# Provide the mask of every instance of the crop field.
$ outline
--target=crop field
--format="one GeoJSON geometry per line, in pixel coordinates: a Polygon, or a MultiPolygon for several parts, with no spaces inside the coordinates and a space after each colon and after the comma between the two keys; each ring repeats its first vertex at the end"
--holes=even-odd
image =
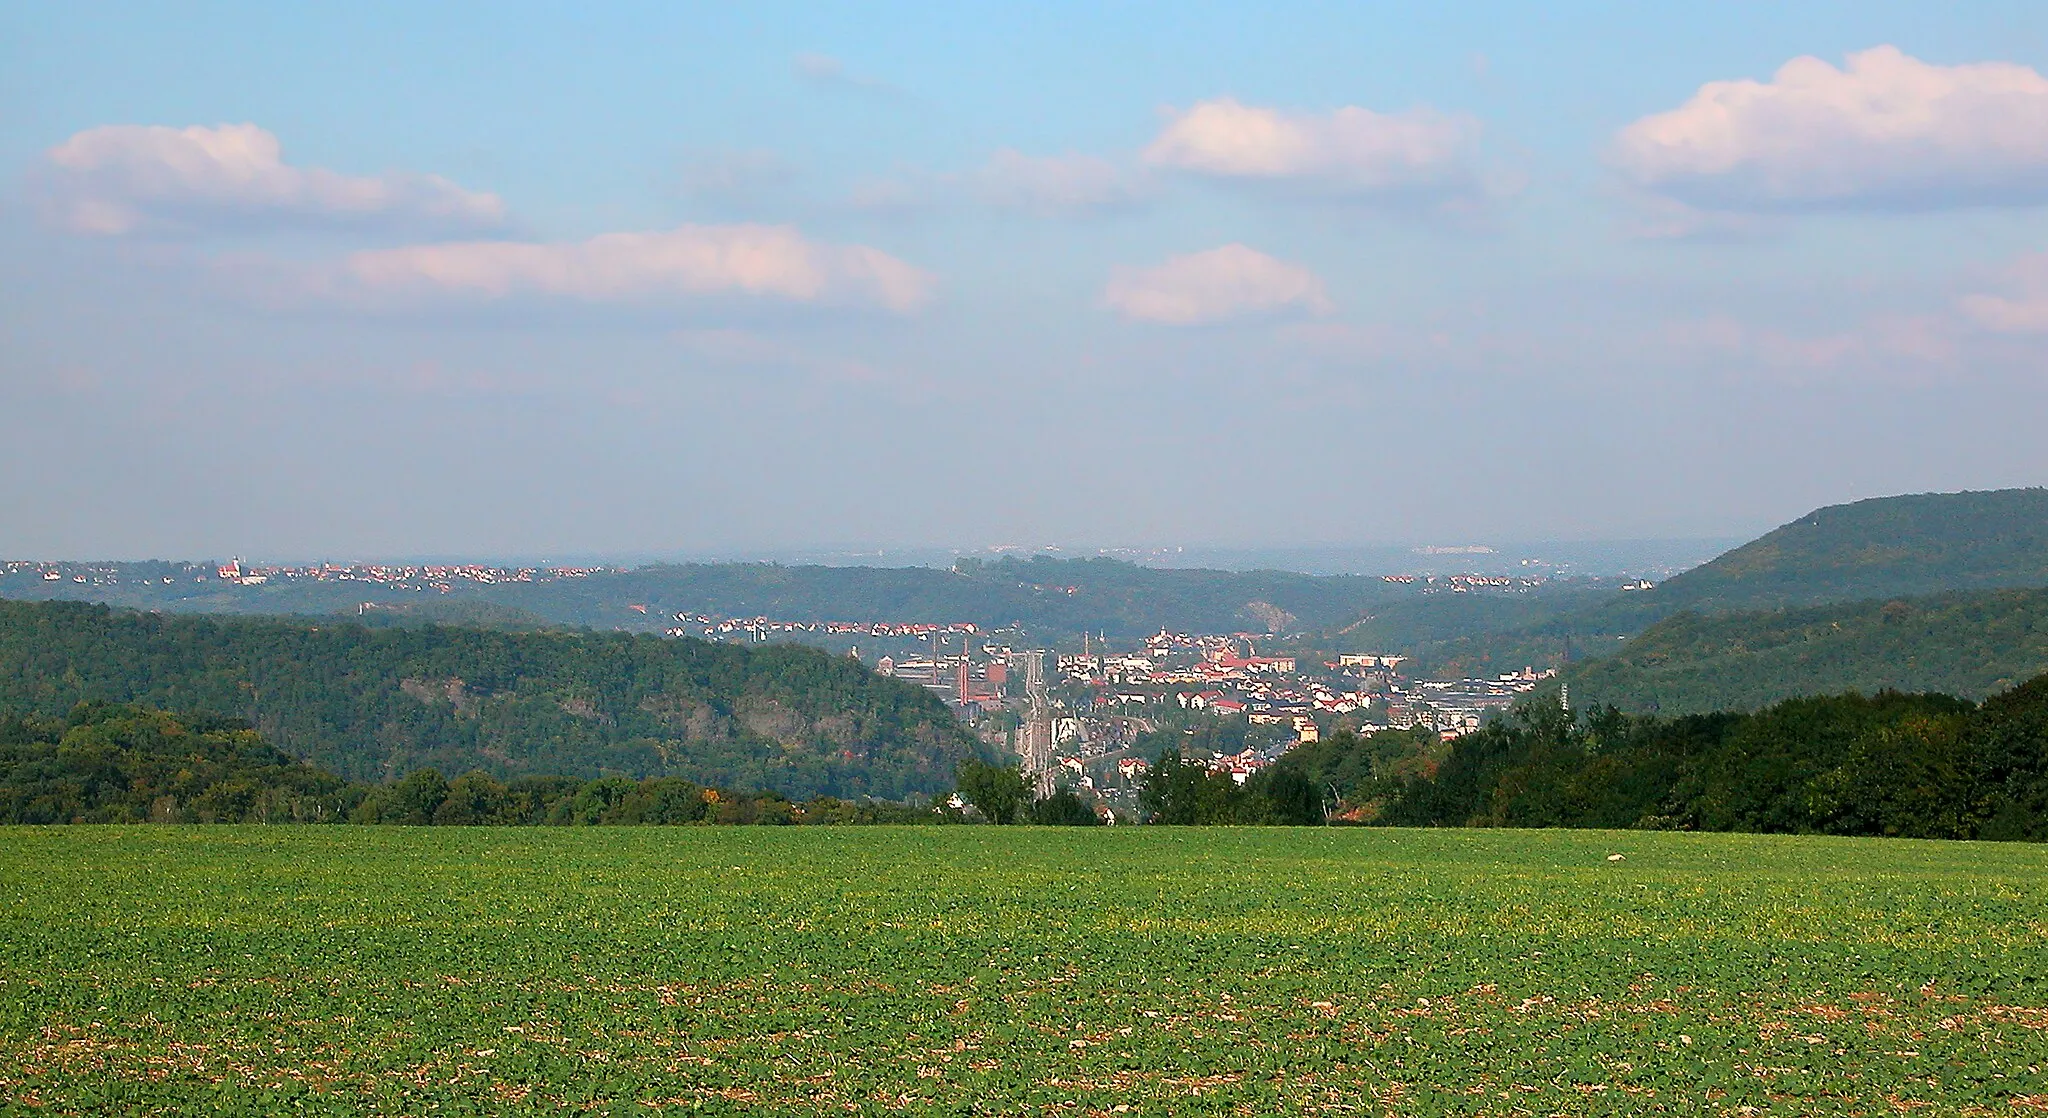
{"type": "Polygon", "coordinates": [[[729,1114],[2022,1114],[2048,1107],[2048,848],[2011,845],[1643,833],[1256,829],[794,828],[441,829],[85,827],[0,830],[0,1110],[46,1113],[729,1114]]]}

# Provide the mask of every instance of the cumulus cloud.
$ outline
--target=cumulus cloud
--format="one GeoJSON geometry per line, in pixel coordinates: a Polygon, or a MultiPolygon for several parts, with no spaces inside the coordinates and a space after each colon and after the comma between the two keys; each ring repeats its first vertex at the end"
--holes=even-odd
{"type": "Polygon", "coordinates": [[[1057,156],[1031,156],[1012,149],[1000,149],[973,177],[979,196],[989,205],[1044,216],[1084,215],[1134,207],[1148,201],[1152,193],[1150,184],[1140,175],[1098,156],[1071,153],[1057,156]]]}
{"type": "Polygon", "coordinates": [[[745,225],[685,225],[668,231],[612,233],[573,243],[453,242],[358,252],[346,257],[326,280],[334,295],[387,301],[454,297],[487,300],[521,297],[561,298],[587,302],[641,302],[726,295],[775,299],[798,303],[874,307],[905,314],[929,302],[934,284],[928,273],[872,247],[814,243],[789,226],[745,225]]]}
{"type": "Polygon", "coordinates": [[[1268,183],[1324,195],[1386,201],[1440,201],[1483,194],[1488,189],[1476,165],[1481,128],[1476,118],[1421,108],[1386,114],[1351,105],[1323,115],[1295,114],[1221,98],[1171,113],[1167,125],[1142,154],[1150,164],[1225,180],[1268,183]]]}
{"type": "Polygon", "coordinates": [[[328,169],[295,167],[284,162],[278,137],[252,123],[210,128],[116,125],[82,131],[47,152],[39,176],[44,202],[58,223],[80,233],[115,235],[141,231],[202,231],[274,226],[476,230],[503,225],[506,207],[496,195],[468,191],[438,176],[395,173],[371,177],[348,176],[328,169]]]}
{"type": "Polygon", "coordinates": [[[1790,60],[1767,82],[1748,80],[1709,82],[1680,108],[1640,119],[1619,132],[1612,147],[1611,161],[1634,185],[1702,209],[1757,212],[1838,208],[1919,209],[1988,204],[2030,204],[2048,201],[2048,80],[2027,66],[1996,62],[1943,66],[1920,61],[1889,45],[1849,55],[1843,69],[1810,55],[1790,60]]]}
{"type": "Polygon", "coordinates": [[[1153,267],[1118,269],[1104,292],[1102,303],[1127,319],[1177,325],[1189,325],[1293,309],[1325,314],[1332,308],[1321,279],[1308,269],[1273,258],[1239,243],[1206,251],[1173,257],[1153,267]]]}
{"type": "Polygon", "coordinates": [[[2001,291],[1969,294],[1958,300],[1958,308],[1965,317],[1977,326],[1997,333],[2016,334],[2048,333],[2048,254],[2035,254],[2021,259],[2007,269],[2001,291]]]}

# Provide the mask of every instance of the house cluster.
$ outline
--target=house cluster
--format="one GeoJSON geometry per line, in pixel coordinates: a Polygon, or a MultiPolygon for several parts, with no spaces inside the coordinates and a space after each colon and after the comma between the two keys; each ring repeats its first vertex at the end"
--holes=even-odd
{"type": "Polygon", "coordinates": [[[1263,751],[1251,746],[1238,753],[1219,755],[1209,761],[1207,767],[1212,771],[1226,774],[1238,785],[1244,785],[1254,775],[1277,760],[1277,755],[1270,751],[1263,751]]]}
{"type": "Polygon", "coordinates": [[[0,578],[20,576],[24,581],[102,586],[121,584],[139,585],[150,584],[172,584],[189,572],[180,565],[170,565],[176,574],[162,574],[165,564],[150,564],[146,574],[136,566],[125,564],[103,564],[15,560],[0,562],[0,578]]]}
{"type": "Polygon", "coordinates": [[[1540,683],[1556,676],[1556,668],[1537,670],[1525,668],[1517,672],[1506,673],[1490,679],[1434,680],[1409,681],[1390,693],[1386,714],[1389,724],[1401,729],[1426,724],[1449,738],[1477,729],[1488,715],[1505,710],[1540,683]]]}
{"type": "Polygon", "coordinates": [[[51,563],[27,561],[0,561],[0,577],[28,574],[46,581],[98,586],[200,584],[258,587],[275,582],[344,582],[367,583],[402,590],[451,592],[458,583],[488,584],[531,583],[581,578],[618,569],[599,567],[503,567],[481,564],[437,564],[323,563],[304,565],[258,564],[235,558],[219,563],[51,563]]]}
{"type": "Polygon", "coordinates": [[[1258,656],[1251,643],[1263,636],[1243,633],[1222,636],[1175,634],[1161,631],[1136,652],[1121,654],[1088,651],[1059,658],[1061,675],[1094,688],[1127,685],[1173,686],[1177,685],[1234,683],[1263,678],[1275,678],[1293,673],[1298,665],[1295,656],[1258,656]]]}
{"type": "Polygon", "coordinates": [[[1416,585],[1426,593],[1438,592],[1467,593],[1477,590],[1529,591],[1541,586],[1547,581],[1544,577],[1468,574],[1438,575],[1396,574],[1379,576],[1383,582],[1404,585],[1416,585]]]}
{"type": "Polygon", "coordinates": [[[1244,716],[1252,725],[1284,725],[1292,728],[1301,742],[1318,740],[1316,714],[1347,714],[1364,709],[1372,697],[1364,691],[1338,692],[1318,684],[1303,688],[1283,686],[1227,693],[1217,690],[1174,693],[1173,698],[1183,709],[1204,711],[1222,717],[1244,716]]]}
{"type": "Polygon", "coordinates": [[[1489,714],[1504,709],[1556,672],[1525,669],[1488,679],[1410,681],[1399,670],[1409,657],[1387,653],[1346,653],[1306,671],[1291,655],[1258,655],[1250,635],[1211,636],[1161,632],[1132,652],[1094,651],[1059,657],[1061,677],[1092,692],[1092,709],[1131,711],[1163,705],[1287,729],[1296,743],[1315,741],[1334,722],[1364,731],[1428,727],[1449,739],[1477,728],[1489,714]]]}
{"type": "MultiPolygon", "coordinates": [[[[249,564],[237,557],[215,567],[210,573],[214,579],[242,586],[258,586],[274,581],[348,582],[373,584],[394,589],[452,591],[458,582],[488,585],[530,583],[583,578],[600,573],[615,572],[617,568],[591,567],[533,567],[511,568],[480,564],[435,564],[323,563],[300,566],[249,564]]],[[[196,581],[207,581],[204,573],[196,581]]]]}
{"type": "MultiPolygon", "coordinates": [[[[1372,699],[1374,678],[1335,677],[1341,682],[1333,685],[1329,675],[1302,675],[1294,655],[1259,655],[1252,642],[1262,638],[1249,634],[1199,635],[1161,632],[1130,653],[1088,652],[1059,657],[1059,673],[1068,682],[1091,690],[1096,710],[1163,704],[1224,716],[1246,716],[1252,723],[1291,727],[1299,741],[1316,741],[1318,715],[1344,715],[1363,710],[1372,699]]],[[[1369,657],[1373,670],[1385,671],[1401,657],[1369,657]]]]}
{"type": "Polygon", "coordinates": [[[975,636],[983,632],[978,625],[968,622],[940,623],[880,621],[789,621],[760,616],[740,618],[695,612],[682,612],[674,614],[675,626],[664,631],[671,637],[693,636],[717,640],[741,638],[764,641],[776,636],[868,637],[942,642],[953,636],[975,636]]]}

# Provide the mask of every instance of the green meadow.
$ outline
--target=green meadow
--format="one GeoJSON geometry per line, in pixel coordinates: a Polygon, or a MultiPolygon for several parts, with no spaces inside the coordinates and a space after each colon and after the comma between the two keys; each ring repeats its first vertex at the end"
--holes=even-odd
{"type": "Polygon", "coordinates": [[[666,1114],[1762,1114],[2025,1113],[2048,1105],[2048,848],[2026,845],[1630,832],[1349,829],[713,828],[73,827],[0,829],[0,1109],[56,1114],[666,1114]]]}

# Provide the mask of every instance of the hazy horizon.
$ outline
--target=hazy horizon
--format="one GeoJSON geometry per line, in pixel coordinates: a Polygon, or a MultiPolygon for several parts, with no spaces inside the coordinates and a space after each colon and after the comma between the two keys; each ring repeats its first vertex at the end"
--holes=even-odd
{"type": "Polygon", "coordinates": [[[129,557],[0,555],[0,560],[71,564],[173,562],[224,562],[234,558],[255,566],[300,566],[330,562],[432,565],[474,563],[515,568],[535,566],[595,566],[629,568],[668,564],[776,564],[794,566],[910,568],[946,568],[963,559],[1112,559],[1155,568],[1246,571],[1268,570],[1320,575],[1443,574],[1511,574],[1604,577],[1648,575],[1660,577],[1700,564],[1746,541],[1743,537],[1695,539],[1591,541],[1503,541],[1446,545],[1342,545],[1247,548],[1185,546],[1150,548],[1064,546],[926,547],[878,548],[830,547],[687,553],[570,553],[546,555],[441,554],[208,555],[129,557]]]}

